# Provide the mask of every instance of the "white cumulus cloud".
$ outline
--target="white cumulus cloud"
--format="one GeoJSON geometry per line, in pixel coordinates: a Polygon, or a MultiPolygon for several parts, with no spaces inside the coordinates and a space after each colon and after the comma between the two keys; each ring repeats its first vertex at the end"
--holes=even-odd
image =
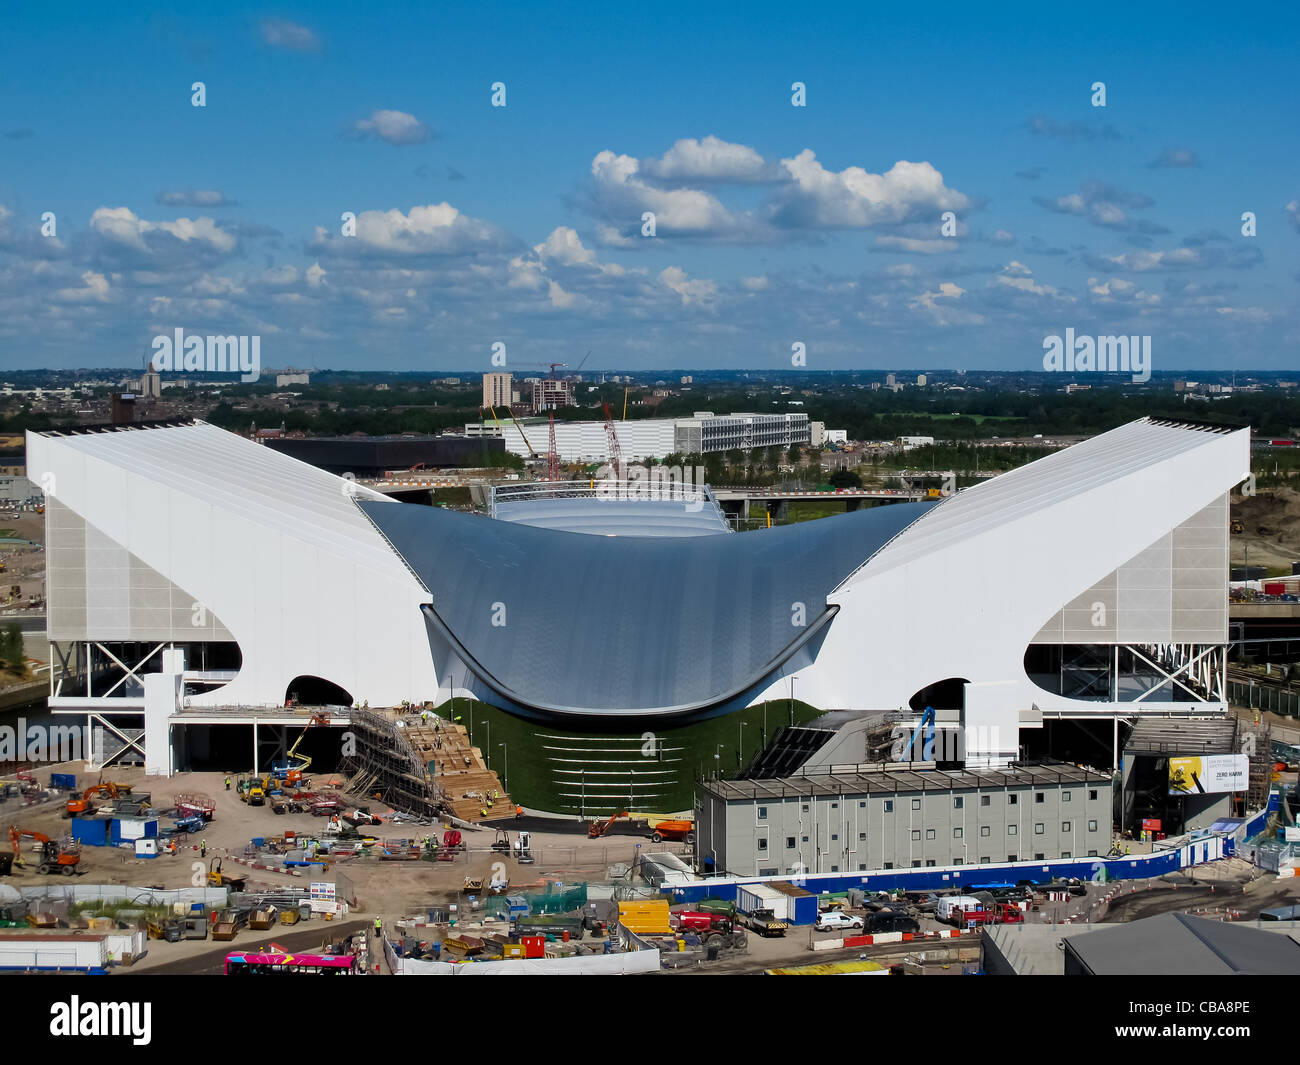
{"type": "Polygon", "coordinates": [[[347,129],[346,134],[354,139],[376,138],[393,145],[403,146],[427,142],[432,136],[431,128],[412,114],[394,110],[380,109],[372,112],[369,118],[356,121],[347,129]]]}

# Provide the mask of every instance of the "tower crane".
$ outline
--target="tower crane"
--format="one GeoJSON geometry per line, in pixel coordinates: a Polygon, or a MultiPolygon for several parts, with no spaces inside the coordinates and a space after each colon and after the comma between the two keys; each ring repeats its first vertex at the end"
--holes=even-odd
{"type": "Polygon", "coordinates": [[[607,437],[609,459],[614,471],[615,480],[623,480],[623,465],[620,445],[613,421],[609,403],[605,402],[603,406],[605,429],[607,437]]]}

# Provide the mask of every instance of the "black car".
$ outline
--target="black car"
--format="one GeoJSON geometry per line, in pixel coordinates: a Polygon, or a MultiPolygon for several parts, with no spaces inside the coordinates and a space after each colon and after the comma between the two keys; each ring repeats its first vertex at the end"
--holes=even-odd
{"type": "Polygon", "coordinates": [[[888,911],[881,911],[867,916],[865,932],[869,934],[892,932],[915,933],[920,930],[919,922],[915,919],[899,913],[888,911]]]}

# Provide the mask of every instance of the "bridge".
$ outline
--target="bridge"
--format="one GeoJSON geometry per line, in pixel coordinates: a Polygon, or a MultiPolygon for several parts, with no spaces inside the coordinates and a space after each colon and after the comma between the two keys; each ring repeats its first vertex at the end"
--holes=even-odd
{"type": "Polygon", "coordinates": [[[413,476],[405,476],[392,478],[372,479],[357,479],[356,483],[386,495],[399,495],[405,493],[445,488],[470,487],[483,484],[493,483],[477,479],[468,480],[413,476]]]}
{"type": "Polygon", "coordinates": [[[946,493],[933,494],[928,489],[835,489],[826,491],[812,490],[780,490],[758,487],[725,487],[711,486],[711,491],[724,512],[749,519],[753,505],[760,504],[776,519],[785,518],[789,502],[808,502],[819,501],[844,502],[846,511],[858,510],[864,500],[879,503],[913,502],[943,497],[946,493]]]}

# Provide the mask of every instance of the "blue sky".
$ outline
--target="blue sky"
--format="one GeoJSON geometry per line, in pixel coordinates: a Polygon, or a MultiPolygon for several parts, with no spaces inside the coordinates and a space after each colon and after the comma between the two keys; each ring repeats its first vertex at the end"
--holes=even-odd
{"type": "Polygon", "coordinates": [[[505,5],[251,5],[123,11],[112,5],[10,6],[0,69],[0,367],[141,365],[156,333],[260,334],[265,365],[436,370],[484,368],[494,340],[506,341],[512,365],[582,358],[593,368],[783,368],[801,341],[811,369],[1035,368],[1048,333],[1151,334],[1155,370],[1300,367],[1300,143],[1295,116],[1300,15],[1281,4],[1227,17],[1207,6],[1014,7],[727,4],[702,13],[687,5],[505,5]],[[356,235],[339,233],[344,210],[358,215],[356,235]],[[492,83],[505,82],[506,107],[491,107],[492,83]],[[194,81],[206,84],[206,108],[190,105],[194,81]],[[806,84],[807,107],[791,106],[793,82],[806,84]],[[1256,213],[1256,236],[1242,235],[1242,212],[1256,213]],[[656,235],[641,235],[643,211],[655,212],[656,235]],[[1091,106],[1096,81],[1105,82],[1106,107],[1091,106]],[[45,211],[55,213],[56,235],[40,234],[45,211]],[[955,236],[940,233],[943,212],[953,211],[955,236]]]}

